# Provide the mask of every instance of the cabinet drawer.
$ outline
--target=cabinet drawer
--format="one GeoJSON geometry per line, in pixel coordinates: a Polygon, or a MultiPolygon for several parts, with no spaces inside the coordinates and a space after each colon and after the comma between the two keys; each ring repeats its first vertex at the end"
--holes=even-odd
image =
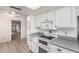
{"type": "Polygon", "coordinates": [[[50,44],[49,51],[49,53],[75,53],[75,52],[62,48],[54,45],[50,44]]]}

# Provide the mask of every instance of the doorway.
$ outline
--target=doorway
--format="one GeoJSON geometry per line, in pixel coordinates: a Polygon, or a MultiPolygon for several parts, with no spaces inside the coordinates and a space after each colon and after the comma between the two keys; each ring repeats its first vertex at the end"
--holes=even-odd
{"type": "Polygon", "coordinates": [[[11,36],[12,40],[21,39],[21,21],[12,20],[11,23],[11,29],[12,35],[11,36]]]}

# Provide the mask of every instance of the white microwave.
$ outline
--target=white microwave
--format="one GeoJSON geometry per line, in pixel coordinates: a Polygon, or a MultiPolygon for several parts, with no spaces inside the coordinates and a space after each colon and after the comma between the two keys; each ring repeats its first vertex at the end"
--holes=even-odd
{"type": "Polygon", "coordinates": [[[49,22],[45,23],[41,23],[41,29],[45,29],[52,30],[57,30],[56,25],[55,27],[55,23],[49,22]]]}

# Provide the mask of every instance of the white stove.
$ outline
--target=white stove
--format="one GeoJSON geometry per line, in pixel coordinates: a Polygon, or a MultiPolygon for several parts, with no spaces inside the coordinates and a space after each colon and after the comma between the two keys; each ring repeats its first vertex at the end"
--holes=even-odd
{"type": "Polygon", "coordinates": [[[48,51],[48,44],[50,40],[52,40],[56,39],[57,36],[54,34],[56,33],[44,32],[44,35],[40,36],[39,41],[39,53],[47,53],[48,51]]]}

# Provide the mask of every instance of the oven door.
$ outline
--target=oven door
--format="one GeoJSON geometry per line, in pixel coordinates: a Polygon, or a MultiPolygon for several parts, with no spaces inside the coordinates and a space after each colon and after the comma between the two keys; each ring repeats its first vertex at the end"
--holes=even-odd
{"type": "Polygon", "coordinates": [[[40,40],[39,39],[39,43],[44,44],[42,45],[48,46],[48,43],[46,41],[40,40]]]}
{"type": "Polygon", "coordinates": [[[48,42],[43,40],[39,40],[39,48],[38,46],[39,51],[38,49],[39,53],[47,53],[48,49],[47,51],[48,42]]]}
{"type": "Polygon", "coordinates": [[[39,53],[47,53],[47,50],[43,49],[44,48],[39,47],[39,53]]]}

